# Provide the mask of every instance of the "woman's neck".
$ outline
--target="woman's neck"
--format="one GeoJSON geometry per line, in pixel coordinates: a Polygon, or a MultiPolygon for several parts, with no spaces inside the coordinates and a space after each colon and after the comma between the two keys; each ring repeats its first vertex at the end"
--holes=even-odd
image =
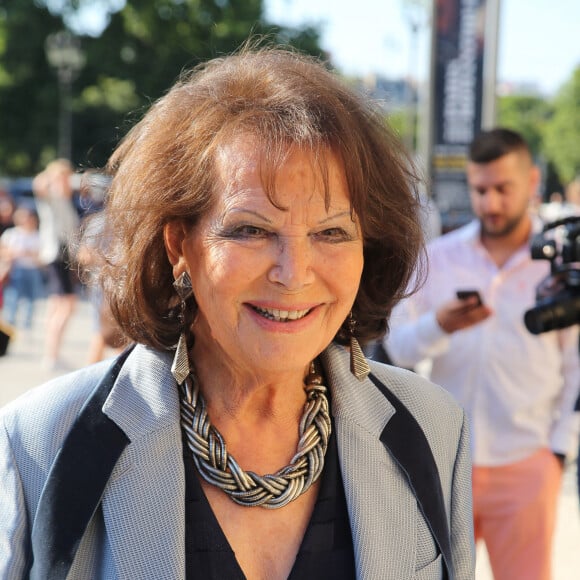
{"type": "Polygon", "coordinates": [[[286,422],[300,416],[306,399],[304,388],[304,378],[308,370],[297,368],[293,371],[281,372],[271,372],[267,370],[246,366],[236,365],[225,356],[216,357],[208,353],[199,352],[195,347],[190,357],[199,385],[200,391],[206,402],[209,417],[230,417],[238,420],[255,421],[270,420],[286,422]]]}

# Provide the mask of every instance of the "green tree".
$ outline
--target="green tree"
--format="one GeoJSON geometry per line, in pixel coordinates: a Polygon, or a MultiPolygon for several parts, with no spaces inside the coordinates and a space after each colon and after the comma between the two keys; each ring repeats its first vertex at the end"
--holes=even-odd
{"type": "Polygon", "coordinates": [[[122,7],[121,0],[3,0],[0,12],[0,174],[24,175],[36,172],[51,158],[55,156],[58,131],[58,86],[55,73],[47,64],[44,47],[46,36],[63,28],[63,19],[69,26],[78,25],[78,13],[89,5],[98,3],[109,15],[107,26],[98,39],[84,34],[82,42],[86,63],[74,85],[73,162],[87,166],[102,166],[119,139],[150,105],[168,89],[183,71],[206,59],[236,50],[250,35],[266,35],[272,42],[294,45],[311,54],[321,55],[318,32],[312,28],[285,28],[263,22],[263,0],[127,0],[122,7]]]}
{"type": "Polygon", "coordinates": [[[559,91],[554,101],[554,112],[545,127],[545,148],[547,156],[551,159],[562,181],[568,183],[580,176],[580,67],[577,66],[571,78],[559,91]]]}
{"type": "Polygon", "coordinates": [[[46,147],[56,146],[58,99],[58,90],[54,74],[47,64],[44,49],[44,40],[48,34],[61,28],[61,20],[45,10],[35,7],[32,1],[22,0],[4,0],[0,12],[0,112],[0,172],[14,175],[25,174],[36,169],[46,147]]]}
{"type": "Polygon", "coordinates": [[[87,152],[87,157],[78,161],[92,165],[102,164],[117,141],[154,100],[163,94],[174,82],[183,70],[190,68],[202,61],[231,51],[239,47],[251,33],[268,35],[276,42],[293,44],[311,53],[320,54],[317,32],[309,28],[298,30],[286,29],[262,23],[262,0],[151,0],[145,3],[129,0],[123,9],[112,16],[109,24],[99,39],[86,39],[87,64],[79,80],[84,89],[78,104],[81,119],[77,136],[77,150],[87,152]],[[115,132],[103,133],[102,127],[116,127],[115,132]],[[100,128],[100,139],[93,138],[100,128]]]}
{"type": "Polygon", "coordinates": [[[543,156],[544,150],[544,133],[546,125],[552,114],[552,105],[547,101],[540,97],[525,95],[511,95],[500,97],[498,101],[498,125],[520,132],[529,144],[533,154],[537,157],[543,156]]]}
{"type": "Polygon", "coordinates": [[[498,105],[498,125],[518,131],[526,139],[536,160],[542,168],[542,194],[546,199],[553,191],[562,191],[562,181],[554,164],[552,157],[546,145],[546,131],[554,112],[554,106],[552,102],[538,96],[520,95],[501,96],[498,105]]]}

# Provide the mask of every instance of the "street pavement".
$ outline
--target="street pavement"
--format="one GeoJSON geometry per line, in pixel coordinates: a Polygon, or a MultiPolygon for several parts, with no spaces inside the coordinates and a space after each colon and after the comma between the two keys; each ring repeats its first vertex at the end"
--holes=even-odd
{"type": "MultiPolygon", "coordinates": [[[[30,333],[18,332],[9,343],[7,355],[0,357],[0,407],[6,404],[29,389],[36,387],[57,375],[85,366],[92,329],[92,313],[90,304],[85,300],[81,300],[65,334],[62,352],[62,361],[66,367],[58,371],[46,371],[41,366],[45,309],[44,303],[40,302],[38,306],[34,326],[30,333]]],[[[567,467],[559,500],[554,556],[554,573],[553,580],[577,580],[580,576],[580,511],[575,480],[575,463],[571,462],[567,467]]],[[[484,549],[480,547],[477,554],[476,580],[492,580],[492,576],[484,549]]],[[[515,578],[512,580],[528,580],[524,578],[515,578]]]]}

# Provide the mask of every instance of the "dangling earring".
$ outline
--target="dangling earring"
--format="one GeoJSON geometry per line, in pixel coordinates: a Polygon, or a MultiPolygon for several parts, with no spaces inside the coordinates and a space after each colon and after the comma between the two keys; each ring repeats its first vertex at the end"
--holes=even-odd
{"type": "Polygon", "coordinates": [[[371,370],[358,341],[355,336],[355,332],[356,322],[353,317],[351,311],[348,324],[349,325],[350,341],[350,369],[352,374],[360,381],[364,380],[367,377],[371,370]]]}
{"type": "Polygon", "coordinates": [[[181,300],[181,310],[179,317],[181,327],[181,331],[171,369],[171,372],[179,385],[183,383],[189,374],[190,370],[185,323],[185,313],[186,301],[192,294],[192,282],[188,273],[185,271],[174,281],[173,286],[181,300]]]}

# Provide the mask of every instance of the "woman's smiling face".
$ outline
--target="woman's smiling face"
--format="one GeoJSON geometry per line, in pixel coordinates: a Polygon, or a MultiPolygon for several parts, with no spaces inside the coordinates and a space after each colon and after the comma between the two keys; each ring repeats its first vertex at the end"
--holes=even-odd
{"type": "Polygon", "coordinates": [[[181,246],[183,266],[191,275],[194,294],[199,310],[193,329],[195,340],[194,353],[230,359],[230,365],[257,371],[282,372],[293,368],[301,370],[329,344],[348,315],[358,290],[363,267],[363,241],[357,220],[353,221],[347,184],[343,169],[335,155],[327,154],[329,206],[325,208],[325,190],[322,177],[311,155],[295,148],[290,151],[286,162],[275,175],[275,198],[280,210],[269,201],[260,178],[260,152],[254,140],[239,138],[220,150],[217,160],[216,204],[184,238],[181,246]]]}

